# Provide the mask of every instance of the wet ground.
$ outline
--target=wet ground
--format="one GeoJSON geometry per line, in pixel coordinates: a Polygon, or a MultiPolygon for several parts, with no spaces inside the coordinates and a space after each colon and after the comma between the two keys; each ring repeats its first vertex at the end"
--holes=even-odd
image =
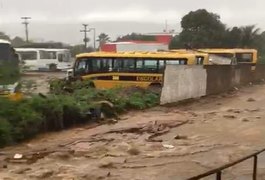
{"type": "MultiPolygon", "coordinates": [[[[140,180],[182,180],[236,160],[265,147],[265,85],[257,85],[243,88],[235,92],[203,98],[188,104],[171,107],[156,107],[145,111],[131,112],[121,116],[121,120],[117,124],[93,125],[87,125],[57,133],[52,133],[41,135],[30,141],[12,147],[8,147],[0,150],[0,178],[5,179],[79,179],[140,180]],[[21,154],[22,156],[14,160],[14,154],[21,154]]],[[[253,159],[229,169],[224,172],[224,179],[233,179],[240,180],[251,179],[253,159]]],[[[265,180],[265,153],[259,160],[258,179],[265,180]]],[[[204,179],[214,179],[214,177],[204,179]]]]}

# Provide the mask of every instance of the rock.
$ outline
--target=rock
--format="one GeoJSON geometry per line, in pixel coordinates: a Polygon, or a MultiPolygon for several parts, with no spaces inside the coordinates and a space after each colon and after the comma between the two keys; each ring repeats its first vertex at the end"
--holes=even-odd
{"type": "Polygon", "coordinates": [[[257,101],[253,98],[247,98],[249,99],[246,101],[251,102],[257,101]]]}

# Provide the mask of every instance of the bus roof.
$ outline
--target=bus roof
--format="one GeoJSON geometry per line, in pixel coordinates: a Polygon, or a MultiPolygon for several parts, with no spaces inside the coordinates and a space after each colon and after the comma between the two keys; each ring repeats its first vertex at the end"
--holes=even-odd
{"type": "Polygon", "coordinates": [[[212,53],[242,53],[247,52],[251,52],[253,53],[258,51],[255,49],[242,49],[238,48],[228,49],[219,49],[215,48],[217,49],[198,49],[199,52],[212,53]]]}
{"type": "Polygon", "coordinates": [[[33,51],[40,51],[38,50],[47,51],[52,51],[57,52],[66,51],[70,51],[67,49],[57,49],[43,48],[15,48],[16,51],[24,52],[33,51]]]}
{"type": "Polygon", "coordinates": [[[189,58],[195,56],[191,54],[172,53],[166,52],[141,52],[135,51],[133,52],[98,52],[86,53],[80,54],[75,57],[80,58],[87,58],[91,57],[104,58],[113,58],[117,57],[122,58],[163,58],[167,59],[182,58],[189,58]]]}
{"type": "Polygon", "coordinates": [[[12,44],[10,42],[6,40],[0,39],[0,43],[3,44],[12,44]]]}
{"type": "Polygon", "coordinates": [[[200,55],[204,55],[205,56],[209,54],[207,52],[203,52],[191,50],[185,49],[172,49],[174,50],[165,51],[167,52],[176,53],[183,54],[187,54],[200,55]]]}

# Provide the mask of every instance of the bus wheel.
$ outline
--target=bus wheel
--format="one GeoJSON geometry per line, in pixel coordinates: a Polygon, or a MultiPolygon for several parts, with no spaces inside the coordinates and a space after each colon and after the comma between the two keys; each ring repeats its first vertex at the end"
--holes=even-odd
{"type": "Polygon", "coordinates": [[[162,85],[160,84],[153,84],[149,85],[149,87],[147,89],[147,90],[157,94],[160,94],[162,90],[162,85]]]}
{"type": "Polygon", "coordinates": [[[56,71],[57,69],[57,65],[55,64],[50,64],[49,66],[49,70],[52,71],[56,71]]]}

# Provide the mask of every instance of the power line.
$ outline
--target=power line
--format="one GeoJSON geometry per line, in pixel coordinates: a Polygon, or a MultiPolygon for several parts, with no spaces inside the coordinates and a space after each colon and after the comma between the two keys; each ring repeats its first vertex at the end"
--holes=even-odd
{"type": "Polygon", "coordinates": [[[27,21],[31,19],[31,17],[21,17],[22,21],[23,20],[25,21],[21,23],[25,25],[26,42],[28,43],[29,41],[29,33],[28,29],[29,21],[27,21]]]}

